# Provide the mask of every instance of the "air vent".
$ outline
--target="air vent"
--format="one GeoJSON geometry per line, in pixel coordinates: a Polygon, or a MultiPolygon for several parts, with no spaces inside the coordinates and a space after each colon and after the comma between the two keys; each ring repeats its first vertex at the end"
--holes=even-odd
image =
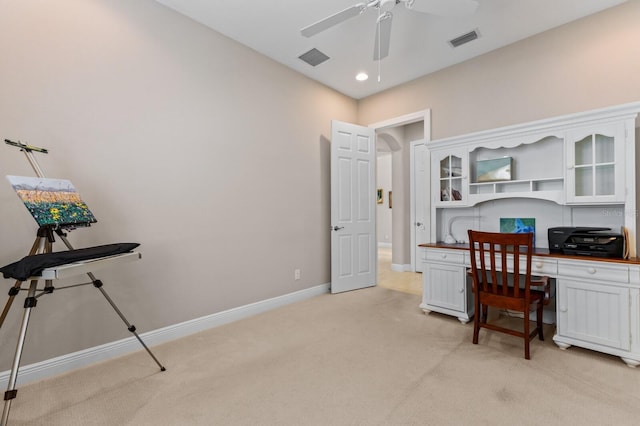
{"type": "Polygon", "coordinates": [[[455,48],[472,41],[477,39],[479,36],[477,30],[474,30],[470,32],[453,39],[448,42],[455,48]]]}
{"type": "Polygon", "coordinates": [[[324,62],[329,59],[330,59],[327,55],[320,51],[314,48],[299,56],[299,58],[314,67],[324,62]]]}

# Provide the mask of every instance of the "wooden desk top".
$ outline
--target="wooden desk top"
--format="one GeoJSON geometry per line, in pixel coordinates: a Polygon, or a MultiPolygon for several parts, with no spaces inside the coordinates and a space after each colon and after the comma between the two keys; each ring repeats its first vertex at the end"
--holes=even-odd
{"type": "MultiPolygon", "coordinates": [[[[590,256],[568,255],[560,253],[551,253],[548,249],[536,248],[533,254],[534,256],[543,257],[548,257],[552,258],[585,261],[596,261],[626,264],[640,264],[640,258],[636,257],[627,259],[615,258],[609,258],[590,256]]],[[[417,245],[420,247],[459,250],[469,250],[469,245],[463,243],[449,244],[441,242],[436,243],[427,243],[417,245]]]]}

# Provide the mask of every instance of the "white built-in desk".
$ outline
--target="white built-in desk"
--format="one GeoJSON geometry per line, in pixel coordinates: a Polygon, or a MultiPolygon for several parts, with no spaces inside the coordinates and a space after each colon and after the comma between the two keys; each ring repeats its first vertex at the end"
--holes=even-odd
{"type": "MultiPolygon", "coordinates": [[[[545,275],[556,279],[556,332],[552,340],[563,350],[573,345],[618,356],[628,365],[634,367],[640,364],[640,258],[633,258],[629,260],[574,256],[552,253],[545,249],[536,249],[532,259],[532,274],[545,275]]],[[[468,244],[421,244],[423,268],[423,294],[420,308],[427,312],[431,311],[455,316],[463,323],[469,322],[474,313],[472,285],[467,276],[467,268],[471,267],[468,244]]]]}

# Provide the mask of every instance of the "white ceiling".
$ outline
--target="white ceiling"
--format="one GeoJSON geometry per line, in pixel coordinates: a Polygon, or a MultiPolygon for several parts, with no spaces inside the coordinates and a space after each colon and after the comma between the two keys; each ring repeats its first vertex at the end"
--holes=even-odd
{"type": "Polygon", "coordinates": [[[566,23],[622,3],[627,0],[480,0],[475,14],[462,17],[442,17],[409,10],[399,3],[393,10],[393,21],[389,55],[380,62],[373,60],[373,56],[377,11],[372,9],[310,38],[300,35],[300,29],[364,0],[155,0],[303,74],[355,99],[359,99],[447,67],[566,23]],[[331,58],[314,68],[297,57],[314,47],[331,58]],[[447,41],[476,29],[480,35],[478,39],[454,49],[447,41]],[[371,78],[364,82],[355,81],[355,74],[366,71],[371,78]]]}

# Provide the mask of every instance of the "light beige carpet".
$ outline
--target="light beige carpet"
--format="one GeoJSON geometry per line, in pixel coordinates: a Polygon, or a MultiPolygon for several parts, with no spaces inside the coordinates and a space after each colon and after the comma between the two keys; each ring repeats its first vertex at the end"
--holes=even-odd
{"type": "Polygon", "coordinates": [[[324,295],[153,348],[168,370],[161,373],[146,353],[141,352],[20,388],[11,410],[10,425],[412,425],[640,425],[640,369],[631,369],[617,358],[578,348],[561,351],[552,342],[553,327],[548,327],[546,342],[532,341],[531,361],[524,360],[521,339],[482,330],[479,346],[471,344],[472,324],[462,325],[456,319],[436,314],[424,315],[419,308],[419,296],[378,287],[335,295],[324,295]]]}

